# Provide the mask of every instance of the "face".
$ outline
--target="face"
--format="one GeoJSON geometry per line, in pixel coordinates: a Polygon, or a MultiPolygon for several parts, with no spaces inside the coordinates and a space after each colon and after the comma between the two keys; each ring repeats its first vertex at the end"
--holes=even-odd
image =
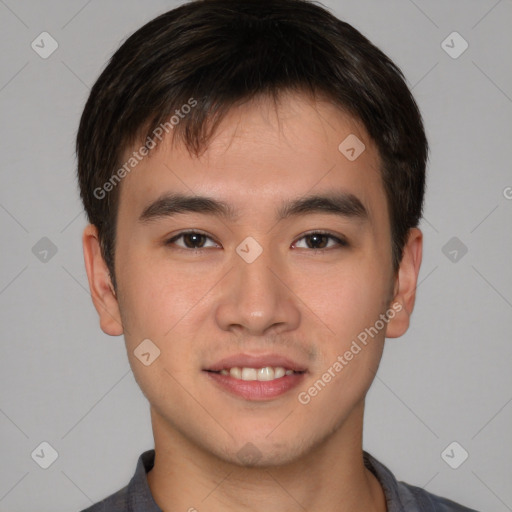
{"type": "MultiPolygon", "coordinates": [[[[410,293],[404,295],[392,266],[390,229],[387,203],[379,171],[379,154],[361,124],[327,103],[314,102],[301,96],[283,96],[278,108],[263,99],[229,111],[203,155],[194,158],[180,145],[161,144],[122,181],[118,217],[115,264],[118,289],[115,299],[105,285],[94,297],[105,333],[124,334],[130,363],[137,381],[151,404],[154,434],[177,437],[218,458],[235,463],[280,464],[298,459],[360,417],[363,401],[380,361],[385,336],[399,336],[404,330],[404,316],[412,308],[410,293]],[[358,138],[366,147],[358,157],[337,147],[349,136],[358,138]],[[191,196],[207,199],[190,201],[191,196]]],[[[100,256],[86,256],[91,286],[98,286],[94,264],[100,256]]],[[[416,279],[419,258],[404,274],[402,286],[416,279]]]]}

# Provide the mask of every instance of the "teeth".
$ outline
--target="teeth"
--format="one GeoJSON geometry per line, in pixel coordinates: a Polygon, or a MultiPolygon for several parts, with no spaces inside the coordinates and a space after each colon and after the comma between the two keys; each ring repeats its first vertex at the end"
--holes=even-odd
{"type": "Polygon", "coordinates": [[[232,368],[229,370],[231,376],[238,379],[242,379],[242,372],[240,368],[236,367],[232,368]]]}
{"type": "Polygon", "coordinates": [[[241,371],[241,376],[242,380],[249,381],[257,380],[258,378],[258,373],[256,369],[252,368],[247,368],[243,367],[241,371]]]}
{"type": "Polygon", "coordinates": [[[220,375],[229,375],[234,378],[246,381],[252,381],[256,380],[261,381],[269,381],[280,378],[286,375],[290,375],[296,372],[292,370],[286,370],[282,367],[267,367],[256,369],[257,368],[242,367],[244,368],[236,367],[228,369],[224,369],[220,371],[220,375]]]}
{"type": "MultiPolygon", "coordinates": [[[[278,378],[283,377],[286,373],[283,367],[278,367],[274,369],[274,378],[278,378]]],[[[292,370],[288,370],[292,373],[294,372],[292,370]]]]}
{"type": "MultiPolygon", "coordinates": [[[[274,379],[275,377],[275,370],[271,367],[264,367],[266,368],[262,368],[257,371],[257,379],[260,381],[269,381],[274,379]]],[[[243,378],[244,377],[244,373],[242,373],[243,378]]]]}

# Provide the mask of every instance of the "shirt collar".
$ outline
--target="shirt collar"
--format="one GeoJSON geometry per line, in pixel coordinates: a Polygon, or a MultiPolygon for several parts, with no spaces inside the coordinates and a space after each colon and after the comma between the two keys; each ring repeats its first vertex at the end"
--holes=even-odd
{"type": "MultiPolygon", "coordinates": [[[[139,457],[135,472],[128,486],[128,500],[130,512],[162,512],[154,500],[147,479],[147,473],[153,468],[155,455],[155,450],[151,449],[142,453],[139,457]]],[[[390,470],[367,452],[363,450],[363,458],[365,466],[373,473],[381,485],[385,496],[387,508],[387,512],[402,512],[404,508],[399,491],[398,483],[390,470]]]]}
{"type": "Polygon", "coordinates": [[[401,512],[405,510],[399,490],[399,485],[396,479],[389,469],[367,452],[363,450],[363,458],[365,466],[373,473],[381,485],[386,499],[387,512],[401,512]]]}
{"type": "Polygon", "coordinates": [[[147,473],[153,468],[155,455],[155,450],[151,449],[142,453],[138,460],[135,472],[128,486],[128,507],[130,512],[163,512],[156,503],[151,493],[147,478],[147,473]]]}

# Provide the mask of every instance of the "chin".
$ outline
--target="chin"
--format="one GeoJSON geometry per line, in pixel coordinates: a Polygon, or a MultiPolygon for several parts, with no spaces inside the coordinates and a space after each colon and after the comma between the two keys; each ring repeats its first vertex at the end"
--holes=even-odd
{"type": "Polygon", "coordinates": [[[241,441],[236,444],[241,447],[234,452],[231,446],[229,450],[225,450],[214,454],[221,459],[225,462],[246,468],[256,468],[260,469],[284,466],[294,462],[305,455],[306,449],[303,441],[298,439],[293,443],[289,439],[285,442],[272,442],[264,438],[258,441],[253,435],[250,441],[241,441]]]}

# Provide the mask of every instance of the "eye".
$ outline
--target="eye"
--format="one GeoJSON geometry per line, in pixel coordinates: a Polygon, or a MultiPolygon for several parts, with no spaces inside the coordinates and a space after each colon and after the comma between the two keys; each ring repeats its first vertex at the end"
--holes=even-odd
{"type": "MultiPolygon", "coordinates": [[[[315,231],[302,236],[292,247],[311,249],[320,251],[339,247],[346,247],[349,245],[347,241],[328,232],[315,231]],[[305,247],[298,247],[299,241],[306,240],[305,247]]],[[[198,250],[210,247],[219,247],[219,245],[210,237],[204,233],[197,231],[187,231],[178,234],[166,241],[164,245],[175,245],[179,248],[186,250],[198,250]],[[208,240],[212,243],[207,245],[208,240]]]]}
{"type": "MultiPolygon", "coordinates": [[[[322,250],[339,247],[346,247],[349,245],[347,241],[339,237],[327,232],[315,231],[316,232],[311,232],[305,235],[297,240],[306,240],[306,247],[298,247],[302,248],[317,250],[322,250]],[[329,245],[329,242],[334,242],[334,244],[329,245]]],[[[298,242],[294,243],[294,247],[298,246],[298,242]]]]}
{"type": "Polygon", "coordinates": [[[174,244],[183,249],[202,249],[208,247],[218,247],[218,245],[214,242],[212,238],[201,232],[195,231],[188,231],[177,234],[173,237],[165,242],[166,245],[170,245],[174,244]],[[209,246],[205,245],[206,240],[211,240],[214,244],[209,246]],[[182,240],[182,243],[177,243],[178,240],[182,240]]]}

